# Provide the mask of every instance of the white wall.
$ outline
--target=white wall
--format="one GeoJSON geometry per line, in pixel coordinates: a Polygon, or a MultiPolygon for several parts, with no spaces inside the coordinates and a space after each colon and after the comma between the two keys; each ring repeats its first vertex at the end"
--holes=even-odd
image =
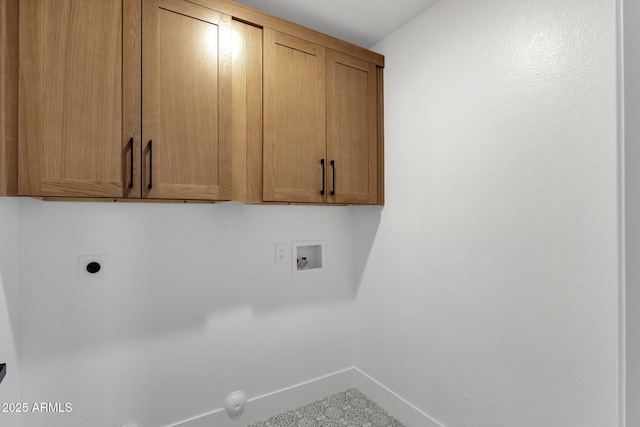
{"type": "Polygon", "coordinates": [[[142,427],[163,426],[219,408],[226,394],[240,388],[253,397],[350,367],[354,364],[447,427],[616,426],[618,412],[618,327],[615,3],[604,0],[443,0],[375,47],[386,56],[386,206],[355,208],[280,206],[56,203],[25,199],[0,199],[0,355],[10,363],[10,373],[0,388],[0,401],[19,398],[24,402],[72,402],[70,414],[27,414],[21,426],[118,426],[130,421],[142,427]],[[292,277],[287,266],[273,264],[274,242],[326,239],[329,270],[321,276],[292,277]],[[78,255],[108,254],[108,278],[100,281],[77,281],[78,255]],[[12,370],[20,346],[20,385],[12,370]]]}
{"type": "Polygon", "coordinates": [[[130,420],[141,427],[159,427],[221,408],[224,399],[231,391],[242,390],[251,398],[353,366],[354,268],[352,264],[352,210],[346,207],[248,206],[232,203],[209,205],[59,203],[24,199],[20,201],[21,373],[21,401],[73,403],[71,414],[28,414],[22,421],[24,427],[63,425],[67,427],[117,427],[130,420]],[[274,243],[326,239],[327,270],[324,274],[291,277],[290,266],[274,264],[274,243]],[[108,279],[96,281],[78,281],[78,255],[108,255],[108,279]]]}
{"type": "MultiPolygon", "coordinates": [[[[18,366],[19,330],[19,262],[18,248],[19,244],[19,232],[18,199],[0,198],[0,363],[7,363],[7,373],[0,387],[0,404],[20,402],[18,366]]],[[[0,425],[19,426],[19,414],[0,412],[0,425]]],[[[0,411],[4,408],[0,407],[0,411]]]]}
{"type": "Polygon", "coordinates": [[[626,295],[626,392],[627,426],[632,427],[640,424],[640,280],[640,218],[640,123],[638,119],[640,112],[640,28],[637,23],[640,12],[640,3],[633,1],[624,1],[624,44],[625,132],[625,219],[626,295]]]}
{"type": "Polygon", "coordinates": [[[488,0],[448,0],[439,2],[373,48],[385,55],[386,202],[373,243],[368,235],[379,219],[365,214],[360,222],[367,257],[357,295],[356,366],[447,427],[617,426],[618,419],[618,259],[616,67],[616,3],[605,0],[488,0]]]}

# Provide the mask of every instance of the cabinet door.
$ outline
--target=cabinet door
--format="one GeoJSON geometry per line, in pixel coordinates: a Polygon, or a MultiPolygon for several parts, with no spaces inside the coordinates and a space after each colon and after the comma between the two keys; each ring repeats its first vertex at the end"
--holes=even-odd
{"type": "Polygon", "coordinates": [[[264,37],[264,195],[264,201],[305,202],[323,203],[326,199],[325,170],[328,170],[326,159],[326,121],[325,48],[266,28],[263,33],[264,37]]]}
{"type": "Polygon", "coordinates": [[[133,168],[140,159],[135,150],[139,147],[139,58],[140,4],[132,0],[20,0],[19,95],[19,194],[35,196],[97,197],[135,197],[139,187],[131,178],[136,172],[133,168]]]}
{"type": "Polygon", "coordinates": [[[151,198],[217,200],[229,199],[231,195],[231,16],[182,0],[144,0],[143,5],[143,111],[143,196],[151,198]]]}
{"type": "Polygon", "coordinates": [[[377,70],[374,64],[340,53],[328,50],[327,57],[327,84],[328,88],[327,109],[327,148],[329,163],[329,202],[351,204],[377,204],[377,113],[377,70]]]}
{"type": "Polygon", "coordinates": [[[233,106],[232,110],[233,136],[233,181],[232,186],[233,200],[251,203],[260,203],[263,199],[263,125],[263,96],[263,35],[262,29],[249,24],[234,20],[232,24],[233,32],[232,74],[233,78],[233,106]]]}
{"type": "Polygon", "coordinates": [[[18,196],[18,171],[17,166],[18,150],[18,20],[19,0],[3,0],[0,4],[0,196],[18,196]]]}

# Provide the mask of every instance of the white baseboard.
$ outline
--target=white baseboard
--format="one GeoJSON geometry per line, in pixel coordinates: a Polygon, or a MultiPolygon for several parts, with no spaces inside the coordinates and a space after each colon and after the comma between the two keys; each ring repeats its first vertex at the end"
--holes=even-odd
{"type": "Polygon", "coordinates": [[[252,423],[288,410],[294,409],[305,404],[338,392],[354,387],[356,373],[354,368],[350,368],[261,396],[249,398],[243,415],[237,420],[230,420],[223,408],[168,426],[169,427],[244,427],[252,423]]]}
{"type": "Polygon", "coordinates": [[[376,380],[371,377],[357,368],[354,368],[356,375],[356,380],[355,387],[376,403],[391,415],[407,427],[446,427],[438,422],[376,380]]]}
{"type": "Polygon", "coordinates": [[[365,373],[354,367],[267,394],[249,399],[244,414],[237,420],[231,420],[222,408],[166,427],[244,427],[255,422],[344,390],[355,387],[407,427],[444,427],[444,426],[365,373]]]}

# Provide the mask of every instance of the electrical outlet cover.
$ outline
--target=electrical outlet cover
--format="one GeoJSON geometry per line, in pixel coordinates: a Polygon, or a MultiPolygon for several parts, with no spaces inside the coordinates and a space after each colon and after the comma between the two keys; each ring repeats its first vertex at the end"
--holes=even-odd
{"type": "Polygon", "coordinates": [[[87,280],[97,280],[106,279],[108,271],[109,264],[107,255],[88,255],[84,256],[78,256],[78,279],[82,281],[87,280]],[[90,273],[87,268],[91,263],[99,263],[99,271],[92,273],[90,273]]]}
{"type": "Polygon", "coordinates": [[[278,264],[287,264],[288,262],[289,257],[288,248],[288,244],[284,243],[276,243],[275,248],[275,263],[278,264]]]}

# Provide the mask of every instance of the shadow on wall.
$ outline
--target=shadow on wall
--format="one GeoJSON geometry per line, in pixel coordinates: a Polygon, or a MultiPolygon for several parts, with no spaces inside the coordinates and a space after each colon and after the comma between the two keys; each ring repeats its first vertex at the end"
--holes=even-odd
{"type": "Polygon", "coordinates": [[[0,269],[0,363],[6,363],[8,375],[4,379],[0,388],[0,402],[18,401],[17,372],[18,324],[18,311],[19,303],[17,299],[17,292],[13,292],[9,287],[9,281],[3,280],[3,275],[0,269]]]}
{"type": "MultiPolygon", "coordinates": [[[[19,330],[19,302],[18,269],[19,260],[18,253],[18,202],[14,199],[0,198],[0,363],[7,363],[7,373],[0,387],[0,402],[19,402],[18,369],[17,359],[19,330]]],[[[2,418],[11,417],[7,414],[0,414],[2,418]]]]}
{"type": "Polygon", "coordinates": [[[75,403],[68,425],[78,425],[100,417],[106,425],[115,425],[125,418],[136,419],[140,425],[166,425],[219,408],[228,393],[241,388],[251,396],[259,396],[353,366],[354,305],[358,289],[380,219],[381,207],[255,206],[232,203],[206,204],[72,203],[20,199],[20,310],[21,398],[36,401],[61,400],[75,403]],[[275,263],[275,243],[324,240],[325,244],[325,270],[316,274],[292,275],[292,265],[275,263]],[[80,280],[78,256],[106,256],[105,277],[99,280],[80,280]]]}
{"type": "Polygon", "coordinates": [[[362,281],[363,276],[368,264],[371,252],[380,224],[383,206],[358,206],[354,208],[354,248],[356,272],[355,282],[356,286],[356,293],[362,281]]]}
{"type": "Polygon", "coordinates": [[[207,205],[58,203],[23,199],[21,207],[21,241],[23,258],[40,260],[30,265],[24,261],[21,275],[23,317],[28,338],[24,345],[28,356],[42,355],[45,348],[48,358],[54,351],[70,357],[86,347],[114,345],[114,340],[137,339],[210,327],[218,321],[220,330],[228,326],[224,322],[236,322],[239,329],[252,329],[263,319],[269,319],[290,312],[316,313],[313,327],[321,328],[323,321],[353,303],[379,220],[381,207],[250,206],[233,203],[207,205]],[[326,240],[327,268],[324,273],[292,277],[290,264],[275,264],[274,243],[298,240],[326,240]],[[78,280],[78,255],[108,255],[106,278],[99,280],[78,280]],[[356,239],[352,229],[356,221],[356,239]]]}

